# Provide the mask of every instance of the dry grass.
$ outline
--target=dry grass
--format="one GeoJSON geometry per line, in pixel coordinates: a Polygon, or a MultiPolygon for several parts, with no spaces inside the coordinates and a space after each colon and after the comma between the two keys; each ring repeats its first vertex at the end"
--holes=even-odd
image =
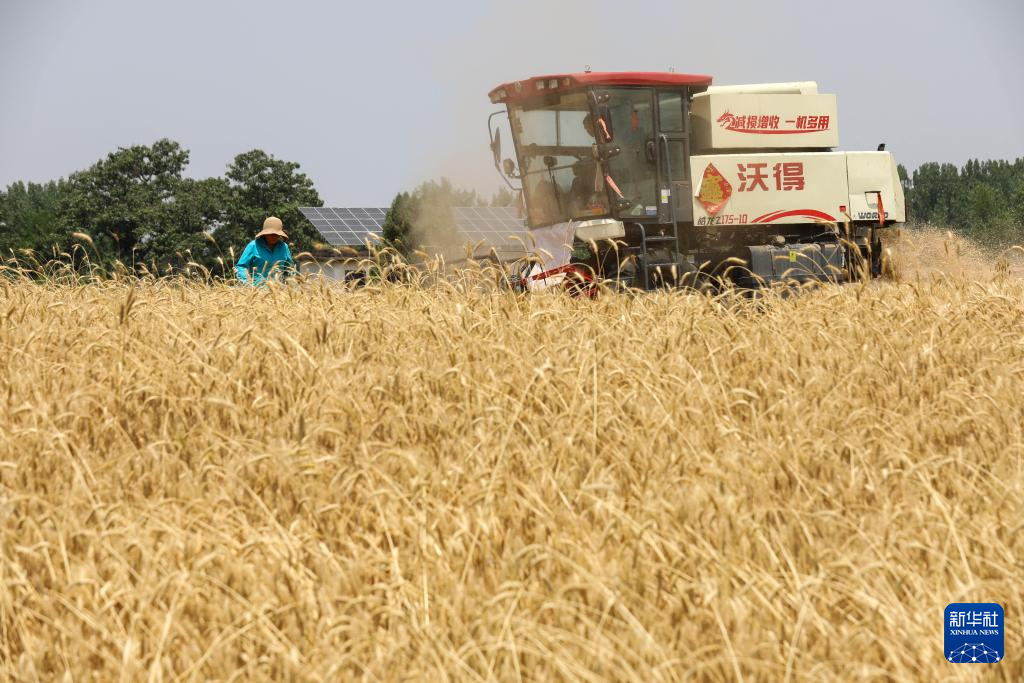
{"type": "Polygon", "coordinates": [[[69,285],[16,282],[0,285],[0,677],[21,681],[67,680],[657,680],[768,681],[1022,679],[1023,548],[1024,282],[1004,277],[910,277],[904,260],[902,282],[846,286],[756,302],[668,293],[575,300],[562,295],[520,296],[478,287],[390,287],[352,292],[313,285],[263,290],[171,283],[69,285]],[[942,658],[942,609],[952,601],[998,601],[1008,614],[1007,660],[985,668],[948,665],[942,658]]]}

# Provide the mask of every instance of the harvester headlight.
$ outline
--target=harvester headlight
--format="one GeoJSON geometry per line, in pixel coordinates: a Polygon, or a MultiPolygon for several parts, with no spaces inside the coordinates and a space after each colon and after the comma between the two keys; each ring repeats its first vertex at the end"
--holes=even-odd
{"type": "Polygon", "coordinates": [[[535,87],[538,91],[543,90],[546,88],[546,82],[543,80],[539,80],[535,82],[535,87]]]}
{"type": "Polygon", "coordinates": [[[557,89],[558,85],[558,80],[556,79],[550,79],[548,82],[548,88],[551,89],[557,89]]]}

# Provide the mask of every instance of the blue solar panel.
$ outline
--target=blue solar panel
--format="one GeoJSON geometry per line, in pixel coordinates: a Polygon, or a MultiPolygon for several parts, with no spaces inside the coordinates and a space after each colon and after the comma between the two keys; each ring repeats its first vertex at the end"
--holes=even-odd
{"type": "MultiPolygon", "coordinates": [[[[382,238],[383,225],[387,208],[355,208],[299,207],[302,213],[332,246],[359,247],[372,244],[382,238]]],[[[452,207],[452,213],[460,238],[467,244],[476,244],[483,242],[486,246],[501,247],[521,245],[527,238],[528,230],[523,218],[519,216],[516,207],[452,207]]]]}
{"type": "Polygon", "coordinates": [[[381,208],[341,208],[319,207],[300,207],[300,211],[332,246],[360,247],[370,245],[382,238],[383,224],[387,209],[381,208]]]}
{"type": "Polygon", "coordinates": [[[516,207],[453,207],[456,226],[467,242],[475,244],[483,241],[486,245],[496,247],[512,245],[522,245],[527,238],[528,230],[523,218],[519,214],[516,207]]]}

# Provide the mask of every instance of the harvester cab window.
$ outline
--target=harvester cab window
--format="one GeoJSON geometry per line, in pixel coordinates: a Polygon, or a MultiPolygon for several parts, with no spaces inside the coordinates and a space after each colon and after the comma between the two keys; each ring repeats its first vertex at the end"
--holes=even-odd
{"type": "Polygon", "coordinates": [[[558,134],[559,143],[568,147],[591,147],[594,143],[593,127],[591,123],[592,119],[588,111],[567,111],[559,113],[558,118],[559,129],[558,134]]]}
{"type": "Polygon", "coordinates": [[[624,200],[619,211],[619,216],[657,216],[657,158],[653,111],[653,92],[648,89],[608,89],[607,105],[611,115],[614,143],[621,150],[607,160],[608,174],[624,200]]]}
{"type": "Polygon", "coordinates": [[[688,156],[686,148],[686,142],[679,140],[670,140],[667,145],[668,153],[668,166],[671,170],[671,180],[677,182],[689,180],[689,173],[688,156]]]}
{"type": "Polygon", "coordinates": [[[520,161],[520,169],[527,200],[529,224],[533,227],[565,222],[572,219],[608,215],[609,209],[600,166],[594,157],[593,120],[585,93],[569,93],[564,95],[550,96],[539,102],[510,108],[510,116],[520,161]]]}
{"type": "Polygon", "coordinates": [[[675,92],[663,92],[658,94],[659,122],[661,131],[666,132],[683,132],[686,130],[683,106],[683,97],[681,93],[675,92]]]}

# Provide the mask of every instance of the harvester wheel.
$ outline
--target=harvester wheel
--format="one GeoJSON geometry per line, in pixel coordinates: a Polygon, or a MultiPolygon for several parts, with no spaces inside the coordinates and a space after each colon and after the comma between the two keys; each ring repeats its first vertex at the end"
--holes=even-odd
{"type": "Polygon", "coordinates": [[[873,278],[880,277],[883,269],[882,266],[883,248],[881,239],[876,230],[872,230],[871,237],[871,274],[873,278]]]}

